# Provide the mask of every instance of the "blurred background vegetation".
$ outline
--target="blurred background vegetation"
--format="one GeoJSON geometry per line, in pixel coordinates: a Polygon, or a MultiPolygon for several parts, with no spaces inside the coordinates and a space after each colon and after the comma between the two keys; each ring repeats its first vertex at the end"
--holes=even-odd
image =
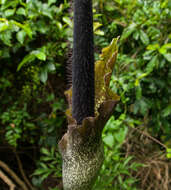
{"type": "MultiPolygon", "coordinates": [[[[171,67],[171,0],[93,0],[94,12],[95,56],[97,60],[102,48],[108,45],[113,38],[120,36],[118,57],[111,81],[111,88],[120,96],[121,100],[117,106],[115,112],[106,125],[102,136],[105,147],[105,161],[93,190],[171,190],[171,67]]],[[[67,105],[64,93],[70,85],[67,79],[71,77],[66,71],[66,67],[70,64],[72,48],[72,39],[73,19],[72,1],[66,0],[0,0],[0,160],[4,162],[22,179],[29,189],[52,190],[60,189],[61,183],[61,159],[57,147],[57,143],[66,130],[67,124],[65,114],[67,105]]],[[[0,178],[0,186],[2,190],[9,189],[5,182],[0,178]]],[[[18,185],[17,190],[22,188],[18,185]]]]}

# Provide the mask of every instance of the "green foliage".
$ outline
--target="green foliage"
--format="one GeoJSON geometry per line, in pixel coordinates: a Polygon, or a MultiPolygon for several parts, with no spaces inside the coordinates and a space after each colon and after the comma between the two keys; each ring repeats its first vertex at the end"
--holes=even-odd
{"type": "MultiPolygon", "coordinates": [[[[63,72],[62,64],[65,59],[64,53],[65,55],[67,44],[66,39],[71,32],[66,21],[70,19],[67,12],[69,5],[65,0],[64,4],[57,5],[55,1],[50,0],[47,2],[36,0],[25,1],[13,0],[0,1],[0,39],[1,43],[0,56],[1,65],[0,63],[0,89],[1,93],[0,100],[0,112],[2,124],[5,126],[5,136],[10,145],[17,146],[17,140],[20,139],[24,140],[23,135],[24,131],[31,130],[31,126],[39,125],[40,122],[30,122],[30,120],[37,117],[41,111],[35,110],[43,100],[41,96],[45,97],[51,95],[49,94],[54,93],[52,88],[50,93],[45,91],[49,73],[52,74],[56,73],[61,76],[61,72],[63,72]],[[8,110],[6,106],[8,103],[8,110]],[[32,103],[35,106],[31,106],[32,103]],[[16,127],[11,127],[10,125],[14,126],[16,127]]],[[[54,109],[55,104],[64,104],[63,100],[60,98],[55,99],[55,98],[49,102],[45,100],[48,109],[52,109],[52,112],[63,111],[63,107],[54,109]]],[[[27,137],[26,141],[33,143],[34,139],[27,137]]],[[[61,124],[65,120],[61,117],[57,122],[61,124]]],[[[48,118],[49,113],[45,111],[44,115],[48,118]]],[[[53,120],[50,116],[49,123],[53,120]]],[[[59,113],[53,113],[57,115],[59,113]]],[[[43,121],[41,117],[41,123],[43,121]]]]}
{"type": "Polygon", "coordinates": [[[60,138],[59,134],[56,132],[60,129],[64,122],[65,118],[60,116],[61,114],[66,108],[64,104],[64,100],[62,99],[61,99],[57,101],[55,99],[54,94],[50,94],[49,96],[48,94],[46,101],[50,103],[50,104],[51,114],[43,113],[40,115],[37,123],[40,128],[40,131],[41,135],[39,139],[39,144],[46,146],[53,147],[51,146],[56,146],[57,143],[59,138],[60,138]]]}
{"type": "Polygon", "coordinates": [[[155,1],[139,1],[120,0],[116,1],[106,1],[101,8],[103,12],[102,23],[105,34],[105,38],[101,37],[96,37],[97,42],[103,47],[106,42],[114,36],[120,35],[120,45],[118,59],[114,72],[114,73],[111,83],[111,87],[121,98],[121,102],[116,109],[118,113],[123,112],[127,115],[126,119],[130,121],[129,124],[135,126],[142,124],[146,126],[153,135],[161,139],[166,144],[170,144],[171,139],[170,135],[171,129],[170,110],[171,95],[170,86],[171,76],[170,57],[171,43],[170,26],[168,23],[171,17],[170,9],[171,7],[170,1],[167,0],[163,1],[159,0],[155,1]],[[138,119],[138,123],[134,122],[138,119]]]}
{"type": "MultiPolygon", "coordinates": [[[[95,189],[134,189],[139,182],[130,175],[131,170],[137,169],[138,165],[132,168],[131,164],[136,164],[130,160],[124,167],[123,164],[129,157],[125,158],[120,149],[121,145],[117,139],[121,139],[121,142],[124,142],[125,135],[127,131],[127,124],[130,127],[137,127],[141,126],[146,129],[155,137],[167,146],[171,147],[171,138],[170,134],[171,130],[171,114],[170,106],[171,102],[171,92],[170,87],[171,75],[170,54],[171,50],[170,46],[171,42],[170,27],[169,21],[171,17],[171,5],[170,1],[166,0],[149,1],[139,0],[132,1],[128,0],[104,1],[96,0],[94,4],[97,9],[98,6],[99,12],[102,16],[98,18],[100,23],[102,23],[101,30],[104,31],[104,36],[95,36],[95,45],[100,48],[105,47],[108,42],[114,37],[120,36],[119,46],[119,54],[110,85],[113,91],[119,95],[121,99],[115,110],[115,119],[111,118],[108,124],[108,131],[104,130],[103,138],[105,145],[105,153],[106,155],[104,165],[98,179],[95,189]],[[118,131],[112,132],[111,128],[116,128],[119,125],[118,131]],[[111,121],[114,123],[109,126],[111,121]],[[120,117],[124,117],[121,121],[120,117]]],[[[170,158],[170,148],[168,148],[166,153],[167,158],[170,158]]]]}
{"type": "Polygon", "coordinates": [[[169,148],[167,148],[167,156],[166,154],[167,158],[171,158],[171,149],[169,148]]]}
{"type": "Polygon", "coordinates": [[[68,3],[62,4],[58,7],[54,5],[55,1],[50,1],[46,3],[36,0],[25,3],[21,1],[15,0],[7,0],[1,2],[0,19],[0,39],[2,44],[4,44],[3,48],[1,48],[1,59],[4,63],[9,64],[13,60],[14,69],[17,67],[17,72],[24,68],[26,69],[32,65],[39,68],[39,72],[40,80],[45,83],[48,77],[48,73],[55,71],[59,67],[59,63],[63,60],[63,54],[65,51],[67,45],[64,40],[68,35],[69,30],[67,27],[66,20],[69,21],[69,17],[65,14],[64,16],[62,12],[68,8],[68,3]],[[17,55],[17,59],[12,59],[12,58],[17,55]]]}
{"type": "Polygon", "coordinates": [[[105,145],[105,160],[101,170],[100,174],[96,183],[93,189],[102,190],[106,189],[117,190],[121,189],[126,190],[136,190],[135,183],[137,180],[131,175],[131,171],[135,171],[142,165],[134,162],[131,162],[133,158],[131,157],[124,158],[124,156],[120,151],[121,146],[123,143],[125,139],[128,129],[126,125],[125,126],[123,122],[126,116],[125,114],[122,114],[117,120],[112,116],[106,125],[104,129],[103,136],[103,141],[105,145]]]}
{"type": "Polygon", "coordinates": [[[28,137],[28,133],[33,133],[34,136],[34,131],[36,128],[36,126],[30,121],[31,117],[27,111],[27,106],[28,105],[24,104],[24,107],[20,109],[17,108],[18,104],[16,102],[12,107],[8,108],[0,117],[1,120],[3,125],[6,125],[5,131],[6,129],[5,137],[8,143],[11,145],[15,147],[17,146],[17,140],[19,140],[19,139],[23,141],[27,140],[29,138],[30,143],[34,143],[34,139],[33,136],[28,137]]]}
{"type": "Polygon", "coordinates": [[[61,177],[62,170],[61,165],[62,167],[62,161],[60,155],[58,151],[55,150],[57,149],[53,147],[49,150],[45,148],[43,148],[40,150],[41,156],[39,162],[36,164],[38,165],[37,168],[33,174],[34,177],[32,179],[33,184],[38,187],[41,187],[41,185],[44,179],[45,179],[50,175],[52,175],[57,178],[57,177],[61,177]]]}
{"type": "MultiPolygon", "coordinates": [[[[24,156],[30,156],[35,155],[32,159],[32,165],[36,164],[37,167],[34,173],[33,182],[37,187],[42,185],[42,181],[49,176],[61,177],[61,161],[58,153],[55,148],[48,147],[56,147],[58,141],[61,136],[62,127],[65,127],[65,118],[64,113],[66,108],[61,87],[64,88],[64,64],[66,60],[67,40],[71,35],[72,31],[70,27],[71,21],[68,11],[69,5],[67,0],[63,3],[59,3],[63,1],[51,0],[46,1],[40,0],[31,0],[27,1],[19,0],[0,0],[0,41],[1,45],[0,52],[0,124],[0,145],[9,147],[17,151],[21,148],[24,156]],[[42,150],[33,155],[34,148],[42,150]]],[[[28,172],[29,173],[33,172],[32,166],[28,172]]],[[[26,161],[24,164],[29,165],[26,161]]]]}

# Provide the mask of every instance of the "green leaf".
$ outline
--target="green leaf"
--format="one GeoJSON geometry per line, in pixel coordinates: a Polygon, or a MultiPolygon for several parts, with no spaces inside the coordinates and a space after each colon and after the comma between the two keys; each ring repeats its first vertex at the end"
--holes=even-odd
{"type": "Polygon", "coordinates": [[[115,134],[115,139],[117,140],[119,144],[122,144],[123,143],[127,132],[127,128],[125,127],[126,128],[121,128],[120,127],[119,132],[116,136],[115,134]]]}
{"type": "Polygon", "coordinates": [[[61,22],[57,21],[56,24],[59,30],[63,29],[62,28],[62,26],[61,22]]]}
{"type": "Polygon", "coordinates": [[[6,3],[7,0],[1,0],[1,3],[2,5],[6,3]]]}
{"type": "Polygon", "coordinates": [[[168,105],[162,112],[163,117],[167,117],[168,116],[171,114],[171,105],[168,105]]]}
{"type": "MultiPolygon", "coordinates": [[[[17,68],[17,71],[19,71],[23,65],[27,63],[27,62],[31,62],[35,60],[35,58],[39,58],[37,59],[45,61],[46,60],[46,56],[45,53],[38,50],[36,50],[32,51],[28,56],[27,54],[24,58],[19,64],[17,68]]],[[[43,78],[44,80],[44,77],[43,78]]]]}
{"type": "Polygon", "coordinates": [[[19,27],[20,28],[22,28],[27,34],[31,39],[32,37],[32,31],[30,27],[28,27],[30,26],[26,24],[22,24],[13,20],[12,19],[11,23],[19,27]]]}
{"type": "MultiPolygon", "coordinates": [[[[2,0],[3,1],[1,2],[5,2],[3,8],[3,9],[7,9],[9,7],[15,8],[17,6],[18,2],[18,0],[4,0],[6,1],[2,0]]],[[[4,3],[2,3],[2,4],[3,4],[4,3]]]]}
{"type": "MultiPolygon", "coordinates": [[[[35,187],[40,187],[42,183],[41,177],[33,177],[32,180],[33,185],[37,186],[35,187]]],[[[34,173],[33,174],[34,176],[34,173]]]]}
{"type": "Polygon", "coordinates": [[[133,35],[133,38],[136,40],[140,39],[139,38],[139,31],[135,31],[133,35]]]}
{"type": "Polygon", "coordinates": [[[104,34],[105,33],[101,30],[97,30],[93,33],[100,36],[103,36],[104,34]]]}
{"type": "Polygon", "coordinates": [[[42,181],[48,177],[52,172],[51,170],[47,171],[46,172],[41,178],[42,181]]]}
{"type": "Polygon", "coordinates": [[[133,113],[136,114],[137,114],[140,108],[139,101],[137,99],[133,105],[133,113]]]}
{"type": "Polygon", "coordinates": [[[151,60],[153,56],[153,52],[155,51],[151,50],[147,50],[149,51],[145,51],[145,53],[143,55],[143,59],[146,60],[151,60]]]}
{"type": "Polygon", "coordinates": [[[136,98],[137,100],[141,99],[142,95],[142,89],[140,85],[136,87],[136,98]]]}
{"type": "Polygon", "coordinates": [[[21,8],[17,9],[16,14],[21,15],[27,16],[26,15],[26,10],[24,8],[20,7],[21,8]]]}
{"type": "Polygon", "coordinates": [[[104,143],[110,147],[111,149],[113,147],[114,143],[114,138],[112,134],[110,134],[106,135],[103,139],[104,143]]]}
{"type": "Polygon", "coordinates": [[[43,149],[42,147],[41,152],[46,155],[50,155],[50,153],[48,149],[44,148],[43,149]]]}
{"type": "Polygon", "coordinates": [[[171,53],[168,53],[163,55],[168,62],[171,62],[171,53]]]}
{"type": "Polygon", "coordinates": [[[123,33],[120,40],[122,41],[128,38],[136,29],[136,24],[134,23],[133,22],[130,26],[123,30],[125,31],[123,33]]]}
{"type": "Polygon", "coordinates": [[[93,25],[93,29],[95,32],[98,28],[102,26],[102,24],[98,22],[94,22],[93,25]]]}
{"type": "Polygon", "coordinates": [[[143,99],[141,99],[139,100],[140,112],[143,116],[144,115],[147,113],[149,107],[149,103],[148,105],[147,102],[143,99]]]}
{"type": "Polygon", "coordinates": [[[135,81],[135,85],[136,87],[139,86],[140,80],[148,75],[148,73],[144,73],[139,76],[138,77],[135,81]]]}
{"type": "Polygon", "coordinates": [[[62,18],[64,22],[72,28],[73,26],[73,24],[70,18],[65,16],[65,17],[62,18]]]}
{"type": "Polygon", "coordinates": [[[46,54],[45,53],[38,50],[35,50],[31,52],[32,54],[36,56],[39,60],[41,60],[45,61],[46,59],[46,54]]]}
{"type": "Polygon", "coordinates": [[[159,49],[159,44],[150,44],[147,46],[147,50],[154,50],[152,51],[159,49]]]}
{"type": "Polygon", "coordinates": [[[112,131],[117,129],[117,124],[116,126],[114,122],[115,122],[114,116],[111,116],[111,117],[106,124],[104,130],[105,131],[111,130],[112,131]]]}
{"type": "Polygon", "coordinates": [[[44,9],[42,13],[43,15],[49,17],[47,18],[53,19],[52,15],[50,11],[51,10],[45,9],[44,9]]]}
{"type": "Polygon", "coordinates": [[[47,161],[53,161],[53,158],[49,157],[42,157],[41,160],[46,162],[47,161]]]}
{"type": "Polygon", "coordinates": [[[119,183],[122,184],[123,184],[123,181],[121,175],[119,175],[118,178],[119,183]]]}
{"type": "Polygon", "coordinates": [[[134,157],[130,156],[126,158],[123,164],[124,167],[126,167],[126,166],[131,159],[132,161],[132,158],[134,157]]]}
{"type": "Polygon", "coordinates": [[[159,48],[160,55],[161,54],[166,54],[167,53],[167,49],[162,46],[163,47],[159,48]]]}
{"type": "Polygon", "coordinates": [[[167,158],[171,158],[171,148],[167,148],[167,155],[166,153],[167,158]]]}
{"type": "Polygon", "coordinates": [[[41,169],[37,169],[33,174],[34,175],[40,175],[47,172],[46,171],[44,168],[39,168],[41,169]]]}
{"type": "Polygon", "coordinates": [[[56,69],[54,64],[53,63],[49,63],[47,66],[48,71],[55,71],[56,69]]]}
{"type": "Polygon", "coordinates": [[[171,43],[166,43],[168,44],[164,44],[161,48],[167,49],[171,49],[171,43]]]}
{"type": "Polygon", "coordinates": [[[16,35],[17,40],[22,44],[23,44],[26,34],[24,30],[20,30],[22,31],[19,31],[16,35]]]}
{"type": "Polygon", "coordinates": [[[15,9],[7,9],[4,13],[6,17],[9,17],[14,15],[15,11],[15,9]]]}
{"type": "Polygon", "coordinates": [[[44,69],[44,71],[43,69],[40,75],[40,80],[44,83],[46,83],[48,76],[47,70],[44,69]]]}
{"type": "Polygon", "coordinates": [[[48,6],[49,6],[54,3],[56,3],[56,0],[48,0],[48,6]]]}
{"type": "Polygon", "coordinates": [[[149,38],[147,34],[142,30],[140,30],[140,38],[142,42],[144,45],[148,45],[149,43],[149,38]]]}
{"type": "Polygon", "coordinates": [[[145,69],[147,73],[149,73],[153,71],[154,67],[158,65],[159,61],[158,60],[158,55],[157,55],[153,56],[153,57],[149,63],[147,64],[146,69],[145,69]]]}
{"type": "Polygon", "coordinates": [[[5,44],[10,47],[13,45],[11,43],[12,35],[11,31],[6,31],[0,34],[0,38],[4,43],[5,44]]]}
{"type": "Polygon", "coordinates": [[[46,163],[41,162],[40,165],[42,168],[45,168],[43,169],[47,171],[48,169],[48,165],[44,164],[46,163]]]}
{"type": "Polygon", "coordinates": [[[9,23],[7,22],[3,23],[0,23],[0,32],[2,32],[8,29],[9,27],[9,23]]]}
{"type": "Polygon", "coordinates": [[[67,43],[66,42],[62,42],[64,43],[61,43],[61,46],[64,50],[67,46],[67,43]]]}
{"type": "Polygon", "coordinates": [[[28,56],[27,54],[19,64],[17,68],[17,71],[19,71],[23,65],[29,62],[32,62],[35,58],[36,57],[32,54],[28,54],[28,56]]]}

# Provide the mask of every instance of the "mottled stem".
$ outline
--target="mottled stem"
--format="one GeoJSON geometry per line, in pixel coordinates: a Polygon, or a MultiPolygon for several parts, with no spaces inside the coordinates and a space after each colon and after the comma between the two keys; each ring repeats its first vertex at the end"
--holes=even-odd
{"type": "Polygon", "coordinates": [[[103,149],[103,145],[102,141],[101,136],[102,131],[105,124],[111,115],[114,107],[116,103],[115,101],[108,101],[103,103],[100,107],[98,111],[99,115],[96,117],[89,117],[84,119],[81,125],[77,125],[76,122],[70,120],[67,133],[63,137],[59,143],[59,149],[62,155],[63,163],[62,169],[63,179],[63,186],[64,190],[91,190],[96,179],[99,171],[103,162],[104,156],[103,149]]]}

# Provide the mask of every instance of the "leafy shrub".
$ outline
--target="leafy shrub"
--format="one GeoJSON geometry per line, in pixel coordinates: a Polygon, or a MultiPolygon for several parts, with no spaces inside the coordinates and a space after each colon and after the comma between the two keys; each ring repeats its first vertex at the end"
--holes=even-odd
{"type": "Polygon", "coordinates": [[[101,37],[96,37],[98,44],[102,46],[110,39],[114,36],[120,35],[120,46],[118,59],[111,84],[112,89],[120,95],[121,99],[121,103],[118,105],[116,114],[123,112],[127,115],[127,120],[131,126],[136,126],[142,124],[147,127],[152,134],[163,141],[164,143],[169,144],[170,138],[170,116],[171,112],[170,105],[170,98],[171,92],[169,87],[171,78],[170,56],[171,56],[170,50],[171,46],[170,24],[167,22],[171,17],[170,9],[171,5],[170,1],[163,1],[159,0],[155,1],[140,1],[119,0],[115,1],[106,1],[100,5],[103,16],[101,21],[103,25],[105,35],[101,37]]]}
{"type": "Polygon", "coordinates": [[[100,174],[94,187],[94,189],[104,190],[107,189],[117,190],[121,189],[130,190],[136,190],[135,184],[137,180],[132,176],[130,172],[133,170],[136,171],[140,165],[134,162],[130,163],[132,159],[131,155],[130,157],[125,158],[123,153],[121,153],[121,146],[124,142],[128,129],[126,125],[123,124],[126,115],[122,114],[118,119],[116,119],[112,116],[106,125],[103,132],[103,141],[105,145],[105,160],[101,170],[100,174]]]}
{"type": "Polygon", "coordinates": [[[28,131],[32,132],[34,131],[36,127],[35,127],[34,123],[28,121],[31,119],[31,118],[26,109],[27,109],[27,105],[25,104],[23,108],[19,110],[17,110],[17,103],[16,103],[0,116],[1,121],[2,119],[2,124],[6,125],[6,131],[7,131],[5,135],[7,142],[11,145],[15,147],[17,146],[17,140],[19,139],[22,141],[24,141],[29,138],[30,143],[34,143],[34,139],[32,135],[29,136],[28,133],[29,135],[28,131]]]}
{"type": "MultiPolygon", "coordinates": [[[[29,176],[36,162],[37,171],[42,169],[47,170],[39,175],[44,179],[44,175],[54,175],[60,177],[61,173],[61,169],[57,170],[54,174],[51,167],[61,168],[61,162],[55,148],[48,147],[56,147],[58,141],[62,133],[62,127],[64,128],[66,124],[64,113],[65,109],[65,103],[63,93],[65,87],[64,70],[66,58],[67,43],[67,39],[72,33],[70,26],[71,23],[68,11],[69,5],[67,1],[47,0],[49,1],[35,0],[24,1],[20,0],[2,0],[0,3],[0,41],[1,45],[0,52],[0,122],[0,142],[2,146],[9,147],[9,151],[16,150],[16,154],[22,148],[21,160],[24,160],[23,165],[33,165],[26,171],[29,176]],[[28,154],[31,158],[32,163],[28,164],[27,158],[28,154]],[[44,155],[45,151],[39,151],[40,149],[49,151],[49,155],[44,155]],[[47,163],[44,159],[50,159],[50,155],[52,160],[47,163]],[[48,168],[42,168],[46,163],[48,168]],[[52,171],[47,174],[46,172],[52,171]],[[37,151],[35,154],[35,148],[37,151]]],[[[16,169],[16,165],[11,167],[16,169]]],[[[8,161],[8,153],[7,158],[8,161]]]]}
{"type": "MultiPolygon", "coordinates": [[[[65,3],[58,6],[55,1],[50,0],[46,3],[38,0],[32,0],[25,2],[17,0],[6,0],[0,2],[0,40],[1,42],[0,57],[1,62],[0,67],[0,88],[1,92],[0,101],[0,110],[2,122],[5,125],[14,124],[16,128],[6,127],[6,138],[11,139],[10,144],[16,146],[17,141],[15,140],[22,138],[21,132],[27,128],[29,129],[29,119],[35,118],[40,111],[36,108],[42,102],[48,102],[43,98],[49,95],[49,91],[45,92],[45,88],[47,88],[43,83],[46,83],[48,77],[48,73],[58,73],[61,77],[61,72],[63,72],[63,67],[62,65],[65,59],[65,55],[67,43],[66,39],[70,32],[68,25],[68,21],[69,19],[67,11],[69,5],[65,0],[65,3]],[[22,129],[21,125],[23,125],[25,129],[22,129]]],[[[50,102],[53,102],[52,112],[57,112],[57,108],[55,111],[55,101],[57,105],[55,98],[50,102]]],[[[63,104],[62,99],[58,98],[59,103],[63,104]]],[[[37,125],[37,122],[31,122],[33,126],[37,125]]],[[[49,87],[48,88],[51,88],[50,80],[48,83],[49,87]]],[[[45,111],[48,118],[49,111],[45,111]]],[[[53,89],[49,90],[54,94],[53,89]]]]}
{"type": "Polygon", "coordinates": [[[58,151],[54,150],[57,148],[53,147],[49,150],[45,148],[42,148],[40,152],[42,153],[42,157],[41,155],[40,159],[37,164],[38,165],[37,168],[33,174],[34,177],[32,179],[33,184],[38,187],[41,187],[43,180],[47,178],[50,175],[52,175],[57,178],[62,177],[61,175],[62,173],[62,162],[61,157],[58,151]]]}
{"type": "MultiPolygon", "coordinates": [[[[127,126],[135,128],[138,127],[143,130],[147,130],[156,138],[168,147],[171,147],[171,139],[170,134],[171,130],[170,119],[171,112],[170,105],[170,99],[171,93],[170,88],[171,75],[170,58],[171,38],[170,31],[171,27],[168,21],[171,19],[171,5],[170,1],[166,0],[149,1],[139,0],[132,1],[128,0],[117,0],[115,1],[109,0],[107,1],[95,1],[95,5],[102,16],[98,18],[102,24],[101,30],[104,31],[104,36],[99,37],[95,37],[96,46],[103,47],[114,37],[120,36],[119,49],[119,53],[113,76],[111,82],[111,88],[120,96],[121,100],[116,109],[114,114],[116,121],[123,112],[125,115],[123,122],[123,126],[119,127],[127,126]]],[[[129,184],[126,188],[120,185],[115,187],[114,182],[118,185],[121,184],[115,179],[114,181],[115,173],[113,173],[103,180],[100,178],[102,183],[111,179],[110,183],[113,189],[129,189],[129,184]]],[[[112,143],[114,143],[111,133],[107,139],[112,143]]],[[[114,172],[116,163],[110,166],[114,172]]],[[[105,169],[103,175],[107,174],[109,169],[105,169]]],[[[129,179],[128,175],[123,183],[129,179]]],[[[118,177],[121,175],[117,169],[118,177]]],[[[125,155],[120,155],[123,160],[125,155]]],[[[131,162],[127,164],[131,167],[131,162]]],[[[100,181],[98,187],[100,189],[100,181]]],[[[137,185],[133,181],[133,185],[137,185]]]]}

